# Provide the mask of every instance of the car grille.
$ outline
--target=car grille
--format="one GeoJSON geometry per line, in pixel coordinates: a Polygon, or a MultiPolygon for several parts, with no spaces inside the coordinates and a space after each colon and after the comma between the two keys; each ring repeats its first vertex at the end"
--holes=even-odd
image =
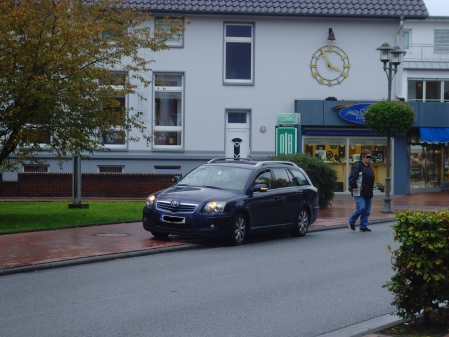
{"type": "Polygon", "coordinates": [[[193,213],[198,205],[192,204],[180,204],[176,207],[173,207],[170,202],[159,201],[155,204],[157,209],[171,212],[176,213],[193,213]]]}

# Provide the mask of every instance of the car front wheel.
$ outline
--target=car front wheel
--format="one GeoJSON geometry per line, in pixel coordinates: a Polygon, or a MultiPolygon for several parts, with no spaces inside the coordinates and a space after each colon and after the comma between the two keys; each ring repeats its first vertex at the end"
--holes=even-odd
{"type": "Polygon", "coordinates": [[[231,225],[231,228],[229,236],[229,241],[231,245],[235,245],[235,246],[243,244],[247,234],[248,227],[247,223],[246,218],[242,213],[238,213],[234,218],[231,225]]]}
{"type": "Polygon", "coordinates": [[[302,208],[299,211],[298,219],[294,229],[290,232],[291,235],[295,237],[301,237],[306,235],[310,222],[310,218],[308,213],[306,209],[302,208]]]}

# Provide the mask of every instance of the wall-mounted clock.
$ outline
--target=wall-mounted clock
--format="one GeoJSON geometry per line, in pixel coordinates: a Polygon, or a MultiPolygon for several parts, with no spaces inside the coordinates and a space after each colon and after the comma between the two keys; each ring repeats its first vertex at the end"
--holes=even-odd
{"type": "Polygon", "coordinates": [[[341,48],[332,45],[328,45],[319,48],[312,56],[310,67],[312,76],[316,79],[319,84],[330,86],[340,84],[348,77],[350,68],[349,57],[341,48]]]}

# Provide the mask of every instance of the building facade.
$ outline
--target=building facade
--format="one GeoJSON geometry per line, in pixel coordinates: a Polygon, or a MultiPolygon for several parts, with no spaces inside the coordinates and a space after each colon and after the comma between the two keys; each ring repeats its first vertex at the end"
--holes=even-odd
{"type": "MultiPolygon", "coordinates": [[[[143,143],[129,143],[125,140],[133,134],[114,129],[101,137],[110,151],[96,152],[91,159],[82,163],[82,172],[168,173],[177,172],[185,174],[195,167],[215,157],[251,157],[257,159],[292,150],[317,155],[333,164],[339,174],[339,192],[345,193],[349,166],[363,147],[369,147],[376,155],[376,180],[381,185],[385,178],[385,138],[374,134],[359,123],[342,119],[334,109],[335,105],[367,104],[387,98],[387,81],[376,48],[385,43],[402,46],[408,35],[408,44],[402,47],[411,49],[416,44],[427,44],[426,39],[420,37],[422,30],[448,30],[446,19],[431,21],[423,0],[371,1],[331,1],[323,2],[304,0],[271,2],[249,1],[240,3],[181,1],[164,2],[145,0],[125,0],[126,4],[152,13],[156,17],[146,23],[153,27],[166,15],[180,15],[190,21],[183,36],[169,42],[170,50],[155,53],[141,50],[155,60],[152,73],[153,86],[139,89],[137,94],[118,98],[126,107],[143,112],[148,128],[156,136],[149,147],[143,143]],[[297,114],[293,138],[283,138],[282,115],[297,114]],[[439,28],[430,28],[437,23],[439,28]]],[[[440,116],[432,124],[424,111],[421,125],[418,121],[409,137],[392,141],[392,194],[410,194],[412,176],[402,174],[411,168],[408,158],[414,154],[414,136],[421,127],[442,127],[440,116]]],[[[423,97],[408,87],[423,78],[424,93],[430,92],[433,70],[414,67],[409,52],[393,82],[392,99],[411,101],[422,111],[422,105],[429,103],[430,96],[423,97]]],[[[60,171],[58,165],[44,153],[41,158],[48,162],[43,168],[25,164],[24,170],[38,170],[60,171]]],[[[444,54],[445,33],[438,32],[439,51],[444,54]]],[[[441,107],[442,116],[449,115],[444,99],[433,103],[441,107]]],[[[72,172],[72,162],[63,163],[63,171],[72,172]]],[[[440,69],[438,77],[445,85],[444,69],[440,69]]],[[[3,179],[14,179],[14,173],[3,173],[3,179]]],[[[445,176],[440,174],[440,189],[445,176]]],[[[420,187],[428,188],[428,180],[420,187]]]]}

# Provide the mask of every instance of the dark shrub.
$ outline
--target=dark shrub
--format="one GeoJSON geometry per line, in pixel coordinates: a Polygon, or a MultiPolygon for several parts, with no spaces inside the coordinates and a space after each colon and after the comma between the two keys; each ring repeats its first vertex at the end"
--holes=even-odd
{"type": "Polygon", "coordinates": [[[327,208],[331,203],[334,197],[334,192],[336,188],[337,176],[337,172],[333,169],[329,163],[326,163],[317,158],[311,157],[307,154],[297,153],[292,155],[280,155],[267,158],[269,160],[289,161],[293,162],[306,171],[313,183],[318,188],[319,194],[319,204],[320,208],[327,208]]]}

